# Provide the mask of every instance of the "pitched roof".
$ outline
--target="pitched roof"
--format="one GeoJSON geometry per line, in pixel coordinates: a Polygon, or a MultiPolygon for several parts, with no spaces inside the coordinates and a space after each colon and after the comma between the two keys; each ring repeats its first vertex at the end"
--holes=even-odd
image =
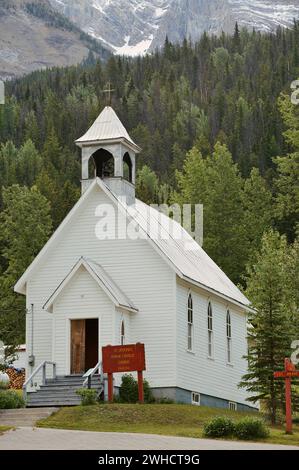
{"type": "MultiPolygon", "coordinates": [[[[136,211],[134,218],[144,229],[152,239],[157,246],[178,270],[178,276],[187,281],[197,283],[198,285],[215,293],[221,294],[229,299],[234,300],[243,305],[249,306],[250,302],[242,293],[238,288],[181,225],[160,212],[137,199],[134,208],[136,211]],[[151,227],[150,233],[148,227],[151,227]]],[[[131,209],[129,205],[127,209],[130,213],[131,209]]]]}
{"type": "Polygon", "coordinates": [[[46,302],[42,308],[52,313],[54,303],[57,298],[69,283],[79,268],[83,266],[95,280],[98,284],[106,293],[117,307],[126,309],[132,312],[137,312],[138,310],[107,273],[99,264],[87,258],[81,257],[73,267],[66,277],[61,282],[46,302]]]}
{"type": "Polygon", "coordinates": [[[115,141],[125,141],[129,144],[133,146],[136,152],[138,152],[141,150],[130,137],[127,131],[115,112],[112,107],[106,106],[100,114],[96,120],[85,134],[80,138],[76,140],[76,144],[80,145],[81,144],[94,142],[115,141]]]}
{"type": "Polygon", "coordinates": [[[103,180],[96,178],[79,200],[38,255],[15,285],[15,292],[26,294],[26,283],[34,269],[49,250],[52,244],[60,235],[71,219],[75,216],[78,209],[88,198],[90,194],[97,185],[104,191],[109,198],[119,205],[127,216],[134,219],[146,236],[150,242],[181,279],[200,287],[225,299],[246,308],[251,311],[250,302],[218,266],[179,224],[166,216],[137,199],[134,205],[128,206],[113,193],[103,180]],[[152,230],[156,224],[160,231],[156,237],[152,230]],[[179,229],[182,235],[179,239],[173,236],[179,229]],[[187,243],[188,249],[185,248],[187,243]]]}

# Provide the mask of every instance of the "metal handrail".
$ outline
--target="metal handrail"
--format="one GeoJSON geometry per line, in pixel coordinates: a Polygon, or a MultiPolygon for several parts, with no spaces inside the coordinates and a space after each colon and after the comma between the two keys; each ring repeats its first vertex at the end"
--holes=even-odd
{"type": "Polygon", "coordinates": [[[102,361],[99,361],[95,367],[84,374],[83,378],[85,378],[84,383],[83,381],[83,386],[84,388],[87,384],[89,389],[90,387],[91,389],[91,380],[92,378],[99,369],[99,372],[101,383],[103,382],[103,376],[102,361]]]}
{"type": "Polygon", "coordinates": [[[23,396],[24,400],[26,400],[27,394],[27,386],[31,381],[31,385],[32,385],[32,381],[33,379],[42,368],[43,373],[42,374],[42,384],[45,385],[46,381],[46,366],[48,365],[52,365],[53,367],[53,379],[57,378],[56,377],[56,363],[54,362],[48,361],[44,361],[36,368],[25,382],[24,381],[23,388],[23,396]]]}

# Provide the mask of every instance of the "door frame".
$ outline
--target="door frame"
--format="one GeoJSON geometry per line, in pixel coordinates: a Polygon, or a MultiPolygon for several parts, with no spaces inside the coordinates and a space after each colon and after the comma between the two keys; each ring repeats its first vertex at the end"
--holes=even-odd
{"type": "Polygon", "coordinates": [[[77,315],[75,316],[71,316],[66,319],[66,345],[65,351],[66,357],[66,375],[71,375],[71,321],[74,320],[88,320],[97,319],[98,321],[98,331],[99,353],[99,362],[101,359],[101,345],[100,330],[100,326],[101,316],[99,315],[92,315],[83,318],[77,315]]]}

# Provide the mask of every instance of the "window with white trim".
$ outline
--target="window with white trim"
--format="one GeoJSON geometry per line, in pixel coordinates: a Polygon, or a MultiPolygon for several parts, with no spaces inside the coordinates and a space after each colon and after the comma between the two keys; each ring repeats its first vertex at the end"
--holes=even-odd
{"type": "Polygon", "coordinates": [[[214,349],[213,342],[213,315],[211,302],[209,302],[208,307],[208,357],[213,358],[214,349]]]}
{"type": "Polygon", "coordinates": [[[121,322],[120,339],[120,344],[123,345],[125,344],[125,324],[123,319],[121,322]]]}
{"type": "Polygon", "coordinates": [[[230,312],[231,311],[227,310],[226,321],[226,328],[227,346],[227,362],[230,364],[232,361],[232,337],[231,318],[230,312]]]}
{"type": "Polygon", "coordinates": [[[229,402],[229,410],[233,411],[237,411],[237,403],[235,402],[229,402]]]}
{"type": "Polygon", "coordinates": [[[200,406],[200,394],[195,392],[192,392],[191,397],[191,403],[194,405],[200,406]]]}
{"type": "Polygon", "coordinates": [[[193,347],[193,301],[191,293],[190,293],[188,297],[188,310],[187,314],[188,326],[188,330],[187,347],[188,351],[192,351],[193,347]]]}

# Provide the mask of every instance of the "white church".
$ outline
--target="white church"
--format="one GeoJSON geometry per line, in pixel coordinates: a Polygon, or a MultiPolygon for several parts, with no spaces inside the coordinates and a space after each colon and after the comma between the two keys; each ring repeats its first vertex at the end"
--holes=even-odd
{"type": "MultiPolygon", "coordinates": [[[[130,344],[140,342],[145,344],[146,360],[145,376],[157,398],[169,398],[177,402],[242,410],[252,409],[246,400],[246,391],[237,387],[248,366],[244,357],[247,352],[247,316],[251,308],[249,301],[184,229],[180,228],[183,237],[172,236],[179,225],[164,215],[160,236],[153,236],[151,226],[161,226],[161,214],[135,197],[136,156],[141,150],[133,141],[112,108],[107,106],[84,136],[76,141],[82,152],[82,196],[16,284],[15,291],[26,296],[27,381],[25,386],[30,406],[77,403],[78,397],[69,389],[82,387],[86,374],[92,376],[92,387],[97,385],[101,368],[101,347],[108,345],[130,344]],[[131,225],[131,236],[126,236],[121,228],[131,225]]],[[[121,378],[115,373],[115,391],[119,387],[121,378]]]]}

